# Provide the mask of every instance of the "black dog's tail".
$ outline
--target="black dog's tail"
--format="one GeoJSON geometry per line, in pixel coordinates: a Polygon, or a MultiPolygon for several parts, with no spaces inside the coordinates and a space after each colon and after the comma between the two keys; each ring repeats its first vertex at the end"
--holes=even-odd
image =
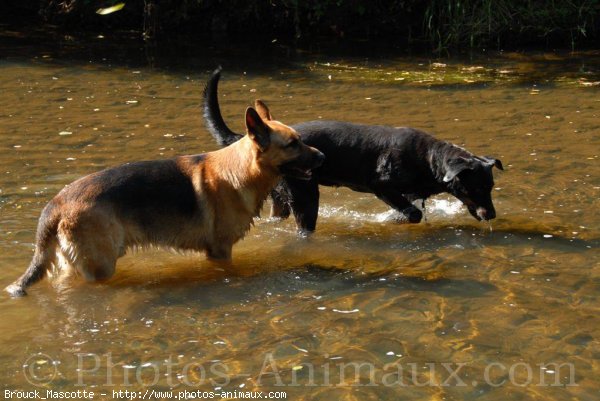
{"type": "Polygon", "coordinates": [[[225,123],[222,117],[219,106],[217,93],[218,85],[222,68],[219,66],[212,74],[204,89],[203,98],[204,103],[203,106],[204,118],[207,129],[220,146],[227,146],[237,141],[242,138],[242,135],[233,132],[225,123]]]}

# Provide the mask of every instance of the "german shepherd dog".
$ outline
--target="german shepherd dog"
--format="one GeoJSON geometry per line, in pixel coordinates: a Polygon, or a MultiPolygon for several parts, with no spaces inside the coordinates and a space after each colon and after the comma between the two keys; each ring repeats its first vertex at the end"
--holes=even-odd
{"type": "MultiPolygon", "coordinates": [[[[311,179],[302,181],[287,175],[272,193],[273,203],[271,213],[273,217],[287,218],[292,210],[300,233],[315,231],[319,204],[319,185],[347,187],[355,191],[374,194],[381,200],[402,214],[404,219],[411,223],[419,223],[423,213],[411,203],[417,199],[425,200],[433,195],[446,192],[453,195],[465,205],[472,216],[478,220],[492,220],[497,215],[490,195],[494,185],[492,166],[504,170],[501,161],[491,157],[476,156],[462,148],[413,128],[395,128],[384,126],[363,125],[334,121],[310,121],[291,126],[298,132],[303,142],[318,149],[325,154],[326,159],[322,166],[315,170],[311,179]]],[[[204,117],[208,130],[219,144],[224,146],[235,142],[242,137],[228,128],[221,115],[218,100],[217,89],[221,71],[220,66],[211,76],[204,93],[204,117]]]]}
{"type": "Polygon", "coordinates": [[[230,260],[233,244],[244,237],[258,214],[265,199],[283,175],[300,179],[311,179],[311,170],[322,164],[324,156],[321,152],[304,144],[295,130],[271,118],[267,106],[257,100],[254,108],[248,108],[245,115],[247,134],[234,144],[217,151],[196,155],[182,156],[165,160],[134,162],[111,168],[86,176],[68,185],[45,206],[39,219],[34,256],[28,268],[23,275],[5,290],[14,297],[25,295],[27,287],[43,278],[52,265],[80,275],[89,281],[109,279],[114,273],[117,260],[131,247],[159,246],[180,250],[205,251],[209,259],[230,260]]]}

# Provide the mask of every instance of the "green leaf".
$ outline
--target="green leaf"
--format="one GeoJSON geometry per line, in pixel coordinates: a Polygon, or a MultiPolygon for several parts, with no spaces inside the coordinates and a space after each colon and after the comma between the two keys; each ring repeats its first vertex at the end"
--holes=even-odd
{"type": "Polygon", "coordinates": [[[119,3],[109,7],[105,8],[101,8],[96,11],[97,14],[101,15],[105,15],[113,13],[118,11],[122,9],[125,5],[125,3],[119,3]]]}

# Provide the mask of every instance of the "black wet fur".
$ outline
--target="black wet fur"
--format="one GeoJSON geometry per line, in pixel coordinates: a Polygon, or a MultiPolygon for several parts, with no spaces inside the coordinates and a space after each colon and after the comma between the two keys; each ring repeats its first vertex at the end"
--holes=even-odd
{"type": "MultiPolygon", "coordinates": [[[[474,217],[479,220],[491,220],[497,215],[490,195],[494,184],[492,166],[503,169],[501,161],[488,157],[478,157],[464,149],[419,130],[411,128],[354,124],[345,122],[318,120],[291,125],[299,134],[303,142],[320,150],[326,157],[324,164],[313,171],[313,178],[308,181],[285,177],[272,194],[274,216],[286,218],[292,208],[299,231],[314,231],[316,227],[319,199],[318,185],[347,187],[355,191],[374,194],[388,205],[402,213],[410,223],[419,223],[423,213],[410,202],[419,199],[425,199],[440,193],[450,193],[463,202],[474,217]]],[[[203,109],[207,128],[218,143],[224,146],[239,140],[242,136],[230,130],[225,123],[221,115],[217,98],[218,83],[221,71],[220,66],[213,73],[205,88],[203,109]]]]}

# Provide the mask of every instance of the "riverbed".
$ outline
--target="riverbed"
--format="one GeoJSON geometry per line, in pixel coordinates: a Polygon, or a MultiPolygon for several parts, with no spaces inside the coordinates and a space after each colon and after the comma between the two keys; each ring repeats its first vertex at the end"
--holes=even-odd
{"type": "Polygon", "coordinates": [[[79,177],[119,163],[207,152],[218,148],[203,125],[200,106],[203,86],[216,64],[225,66],[219,92],[224,120],[239,133],[243,128],[243,111],[256,97],[265,100],[276,118],[287,124],[319,119],[420,128],[475,153],[500,158],[506,171],[495,170],[494,201],[498,215],[491,225],[475,221],[457,199],[443,194],[426,202],[426,222],[416,225],[397,224],[390,209],[375,197],[341,188],[322,188],[317,232],[308,238],[298,237],[293,220],[269,220],[268,203],[246,238],[235,246],[233,269],[223,270],[206,263],[204,255],[170,253],[159,250],[130,253],[119,261],[115,277],[100,284],[78,282],[60,289],[47,279],[31,288],[28,296],[19,300],[0,295],[0,376],[4,389],[96,390],[102,399],[113,399],[112,390],[211,391],[285,391],[292,400],[594,400],[600,391],[600,213],[600,86],[599,53],[498,53],[471,58],[439,59],[413,56],[333,55],[311,51],[292,54],[280,50],[246,62],[246,52],[189,51],[173,61],[158,56],[145,59],[143,50],[132,50],[132,59],[98,43],[102,56],[73,44],[32,47],[6,39],[0,65],[0,287],[6,286],[24,271],[32,255],[36,224],[42,207],[64,186],[79,177]]]}

